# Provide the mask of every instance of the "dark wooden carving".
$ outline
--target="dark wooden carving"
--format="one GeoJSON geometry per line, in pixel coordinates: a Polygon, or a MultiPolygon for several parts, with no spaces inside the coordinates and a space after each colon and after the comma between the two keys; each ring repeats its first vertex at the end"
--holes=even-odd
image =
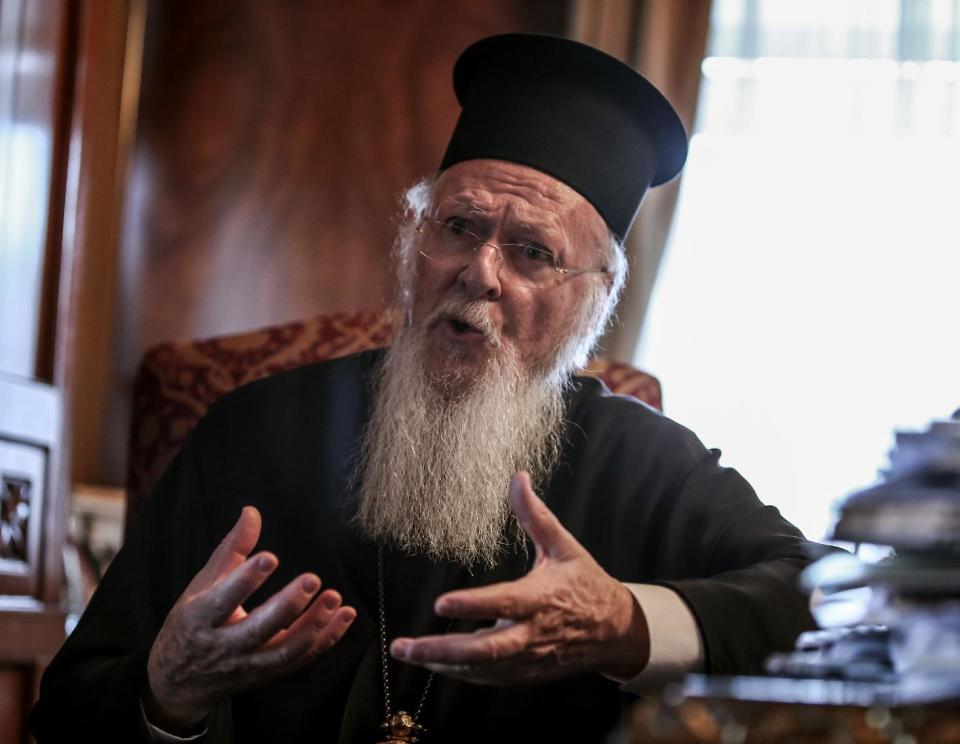
{"type": "Polygon", "coordinates": [[[0,559],[15,560],[24,562],[28,560],[27,544],[31,505],[31,481],[27,478],[1,473],[0,478],[0,559]]]}

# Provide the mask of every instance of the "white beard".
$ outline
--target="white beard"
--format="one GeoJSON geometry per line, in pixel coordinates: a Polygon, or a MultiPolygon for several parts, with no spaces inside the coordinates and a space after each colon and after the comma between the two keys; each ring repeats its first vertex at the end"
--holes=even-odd
{"type": "Polygon", "coordinates": [[[427,367],[425,331],[407,327],[388,350],[375,380],[373,408],[360,454],[360,465],[356,474],[359,497],[355,521],[369,538],[390,542],[405,552],[424,554],[435,560],[452,560],[469,567],[475,564],[496,565],[500,551],[523,534],[511,519],[508,495],[509,478],[520,469],[530,472],[533,484],[545,481],[560,454],[564,408],[563,392],[567,375],[554,370],[549,373],[526,374],[513,348],[505,345],[493,350],[486,366],[469,385],[462,382],[456,395],[450,395],[450,380],[432,379],[427,367]]]}

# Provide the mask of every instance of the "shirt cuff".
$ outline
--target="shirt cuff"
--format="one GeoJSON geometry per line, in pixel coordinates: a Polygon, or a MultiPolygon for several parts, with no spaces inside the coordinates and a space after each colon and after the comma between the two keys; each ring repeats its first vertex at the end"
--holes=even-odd
{"type": "Polygon", "coordinates": [[[184,737],[181,737],[167,732],[152,724],[148,719],[141,698],[140,705],[141,717],[147,731],[151,738],[151,742],[156,742],[161,744],[198,741],[207,734],[207,728],[205,725],[203,730],[196,734],[184,737]]]}
{"type": "Polygon", "coordinates": [[[650,645],[650,657],[647,665],[639,674],[623,683],[621,689],[628,692],[643,692],[659,688],[669,682],[677,680],[687,673],[701,671],[704,665],[704,653],[702,637],[693,614],[677,593],[670,588],[658,585],[623,583],[636,599],[644,614],[648,628],[650,645]]]}

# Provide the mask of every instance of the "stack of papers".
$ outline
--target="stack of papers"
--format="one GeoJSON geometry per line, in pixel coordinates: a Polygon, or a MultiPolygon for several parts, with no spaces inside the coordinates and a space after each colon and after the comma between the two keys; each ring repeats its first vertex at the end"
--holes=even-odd
{"type": "Polygon", "coordinates": [[[812,611],[823,630],[800,636],[794,653],[777,655],[768,660],[768,672],[780,676],[875,684],[897,703],[908,704],[960,698],[960,420],[937,421],[922,432],[899,432],[881,483],[852,494],[841,503],[832,539],[851,543],[890,546],[889,556],[873,564],[851,554],[832,554],[809,566],[801,580],[816,599],[812,611]]]}

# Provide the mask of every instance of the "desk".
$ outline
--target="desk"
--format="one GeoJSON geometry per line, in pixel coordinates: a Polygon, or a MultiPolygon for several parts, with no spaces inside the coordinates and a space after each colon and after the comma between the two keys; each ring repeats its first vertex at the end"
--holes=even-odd
{"type": "Polygon", "coordinates": [[[910,706],[889,708],[882,706],[866,707],[813,705],[709,699],[689,699],[671,702],[669,694],[663,699],[641,701],[632,711],[625,740],[632,743],[660,742],[669,744],[960,744],[960,707],[953,705],[910,706]]]}

